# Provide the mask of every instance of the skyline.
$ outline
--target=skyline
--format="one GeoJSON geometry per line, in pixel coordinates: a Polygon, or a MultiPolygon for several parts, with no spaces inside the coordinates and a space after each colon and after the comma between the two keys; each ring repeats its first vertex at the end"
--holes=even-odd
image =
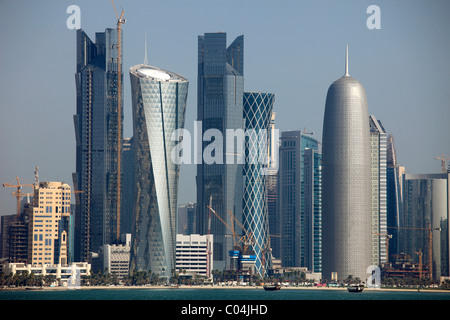
{"type": "MultiPolygon", "coordinates": [[[[123,27],[124,119],[124,137],[132,136],[131,89],[129,78],[125,76],[130,67],[144,62],[144,41],[147,40],[149,65],[175,71],[188,79],[190,83],[186,113],[186,128],[192,132],[197,115],[197,37],[208,32],[226,31],[228,40],[244,34],[245,44],[245,78],[244,91],[273,92],[276,97],[274,107],[276,128],[282,131],[304,129],[315,132],[314,138],[320,141],[327,88],[332,82],[344,74],[345,46],[349,45],[349,74],[363,83],[367,93],[369,114],[379,119],[393,136],[400,165],[406,166],[406,173],[440,173],[441,163],[434,158],[445,154],[450,157],[449,101],[450,67],[447,60],[450,55],[450,42],[443,41],[450,26],[446,16],[450,3],[438,0],[427,6],[425,1],[398,1],[393,4],[386,1],[284,1],[280,3],[227,1],[205,1],[185,2],[175,1],[148,4],[143,1],[115,2],[117,8],[123,7],[127,21],[123,27]],[[374,3],[381,9],[381,30],[369,30],[365,22],[370,16],[365,10],[374,3]],[[149,11],[155,13],[148,19],[149,11]],[[157,26],[169,24],[162,29],[157,26]]],[[[76,31],[67,28],[66,22],[70,15],[65,12],[70,5],[79,5],[81,12],[81,28],[93,39],[97,33],[116,26],[116,17],[110,1],[71,1],[30,3],[23,1],[5,1],[0,3],[0,14],[6,27],[1,29],[2,50],[0,85],[0,183],[12,183],[17,175],[23,183],[33,183],[34,167],[39,166],[40,181],[63,181],[73,187],[71,174],[75,169],[75,140],[73,116],[76,110],[75,74],[76,70],[76,31]]],[[[181,165],[179,203],[196,202],[195,188],[188,188],[195,181],[196,165],[181,165]]],[[[15,200],[11,193],[15,189],[2,187],[0,194],[0,216],[15,213],[15,200]]]]}

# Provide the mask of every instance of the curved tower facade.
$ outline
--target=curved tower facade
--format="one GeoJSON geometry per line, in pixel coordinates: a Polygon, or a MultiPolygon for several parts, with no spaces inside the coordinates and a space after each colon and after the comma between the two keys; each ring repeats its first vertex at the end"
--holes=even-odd
{"type": "Polygon", "coordinates": [[[188,90],[188,80],[174,73],[144,64],[131,67],[130,72],[132,92],[133,126],[133,142],[135,171],[134,224],[132,232],[132,246],[130,255],[130,270],[136,270],[151,271],[163,277],[170,277],[173,269],[175,269],[177,204],[179,165],[172,161],[171,154],[178,142],[171,139],[173,131],[184,128],[186,103],[188,90]]]}
{"type": "Polygon", "coordinates": [[[348,52],[347,50],[345,75],[332,83],[328,90],[325,109],[323,127],[322,209],[323,243],[323,278],[328,279],[332,278],[333,273],[340,281],[351,275],[365,281],[368,275],[366,271],[371,264],[371,167],[369,129],[369,118],[366,94],[362,84],[348,75],[348,52]]]}

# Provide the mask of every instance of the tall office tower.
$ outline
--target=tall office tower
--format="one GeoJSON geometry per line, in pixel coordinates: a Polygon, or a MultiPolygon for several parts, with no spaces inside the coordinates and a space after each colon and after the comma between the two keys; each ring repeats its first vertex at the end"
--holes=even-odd
{"type": "Polygon", "coordinates": [[[322,198],[321,185],[322,181],[321,172],[322,172],[321,163],[322,153],[318,150],[306,148],[303,154],[304,167],[303,190],[303,218],[304,230],[303,234],[304,248],[304,266],[313,272],[322,272],[322,198]]]}
{"type": "Polygon", "coordinates": [[[267,181],[267,201],[269,225],[269,230],[272,236],[270,240],[272,252],[272,257],[279,259],[281,258],[281,220],[279,216],[278,205],[278,175],[279,163],[278,159],[279,155],[279,136],[278,129],[275,128],[275,119],[276,113],[272,111],[272,116],[269,128],[269,164],[268,173],[266,177],[267,181]]]}
{"type": "Polygon", "coordinates": [[[105,32],[97,33],[95,43],[80,28],[77,32],[77,48],[76,87],[77,91],[76,114],[74,118],[76,145],[76,171],[73,175],[74,189],[83,192],[76,195],[76,231],[75,248],[77,261],[88,261],[90,252],[98,252],[99,248],[116,240],[116,223],[117,207],[118,141],[122,141],[122,137],[118,137],[119,123],[119,117],[123,119],[123,113],[118,114],[118,62],[117,29],[106,29],[105,32]]]}
{"type": "Polygon", "coordinates": [[[372,191],[371,195],[372,221],[372,265],[380,265],[387,262],[387,187],[387,134],[381,122],[372,115],[369,116],[370,136],[371,162],[371,171],[372,191]]]}
{"type": "Polygon", "coordinates": [[[130,270],[151,270],[163,277],[170,277],[175,265],[177,222],[177,209],[179,170],[179,164],[171,157],[178,143],[173,136],[177,129],[184,129],[186,103],[188,91],[188,81],[179,75],[165,70],[144,64],[140,64],[130,68],[132,96],[133,122],[133,145],[135,164],[135,197],[130,264],[130,270]]]}
{"type": "Polygon", "coordinates": [[[342,280],[351,275],[365,281],[367,277],[366,271],[371,264],[371,169],[369,130],[369,117],[365,90],[359,82],[348,75],[348,51],[347,49],[345,75],[332,83],[328,90],[326,101],[323,126],[322,169],[322,199],[323,275],[325,279],[336,278],[342,280]]]}
{"type": "Polygon", "coordinates": [[[27,263],[33,265],[41,266],[49,264],[68,264],[69,260],[69,253],[68,253],[70,225],[71,207],[71,189],[69,185],[61,182],[41,182],[34,188],[34,195],[33,204],[26,209],[26,214],[28,218],[28,256],[27,263]]]}
{"type": "Polygon", "coordinates": [[[268,270],[272,269],[272,264],[270,250],[270,240],[268,214],[267,187],[267,180],[269,165],[269,132],[275,95],[271,93],[249,92],[244,92],[244,107],[245,130],[248,135],[245,146],[244,183],[243,206],[243,224],[246,230],[252,234],[254,243],[252,248],[256,256],[255,269],[259,276],[263,278],[267,275],[268,270]]]}
{"type": "Polygon", "coordinates": [[[312,149],[317,150],[319,145],[317,140],[299,131],[287,131],[281,133],[280,141],[279,158],[278,187],[279,193],[278,198],[279,210],[281,221],[281,262],[283,267],[300,267],[305,265],[305,247],[307,244],[304,238],[305,232],[307,227],[304,220],[304,198],[302,195],[304,192],[304,169],[303,154],[306,149],[312,149]]]}
{"type": "Polygon", "coordinates": [[[387,143],[387,226],[389,238],[388,243],[387,262],[389,262],[389,256],[393,254],[398,254],[398,237],[400,213],[402,209],[403,198],[402,183],[402,175],[404,172],[404,167],[399,167],[395,148],[393,135],[390,133],[387,143]]]}
{"type": "MultiPolygon", "coordinates": [[[[243,177],[242,150],[238,150],[239,145],[233,137],[229,142],[226,133],[227,129],[234,132],[244,129],[243,108],[244,66],[244,41],[243,36],[237,37],[230,46],[226,47],[226,33],[208,33],[198,37],[198,104],[197,117],[202,126],[198,133],[204,140],[200,151],[196,152],[194,156],[203,158],[197,161],[197,189],[198,227],[197,234],[208,234],[209,203],[211,198],[213,210],[230,226],[232,221],[230,212],[238,221],[242,222],[243,177]],[[231,145],[235,148],[227,149],[227,145],[231,145]]],[[[214,235],[214,268],[221,270],[229,267],[228,255],[233,246],[231,232],[222,222],[213,215],[211,221],[210,233],[214,235]]]]}
{"type": "Polygon", "coordinates": [[[438,280],[442,276],[449,276],[449,235],[448,231],[450,191],[450,173],[443,173],[439,174],[404,174],[404,201],[403,210],[400,219],[400,223],[399,242],[400,246],[399,250],[411,256],[416,263],[420,263],[420,258],[422,258],[423,270],[427,272],[434,281],[438,280]],[[432,266],[430,270],[430,260],[432,266]]]}

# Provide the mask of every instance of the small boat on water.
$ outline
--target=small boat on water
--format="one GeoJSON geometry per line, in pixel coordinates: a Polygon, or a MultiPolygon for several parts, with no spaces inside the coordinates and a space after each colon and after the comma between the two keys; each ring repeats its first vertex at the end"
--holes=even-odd
{"type": "Polygon", "coordinates": [[[364,285],[362,284],[351,284],[347,286],[348,293],[349,292],[362,292],[364,289],[364,285]]]}
{"type": "Polygon", "coordinates": [[[269,291],[277,291],[281,289],[281,285],[279,283],[277,284],[265,284],[264,286],[264,290],[269,291]]]}

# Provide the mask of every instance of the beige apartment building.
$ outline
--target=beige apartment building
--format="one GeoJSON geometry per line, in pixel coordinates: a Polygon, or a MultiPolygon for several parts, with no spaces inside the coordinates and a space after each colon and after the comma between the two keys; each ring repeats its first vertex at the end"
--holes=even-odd
{"type": "Polygon", "coordinates": [[[65,266],[68,262],[68,230],[61,221],[66,217],[70,217],[71,187],[67,184],[60,182],[41,182],[35,188],[33,202],[31,206],[27,209],[29,227],[28,256],[27,263],[34,266],[53,265],[61,264],[65,266]]]}

